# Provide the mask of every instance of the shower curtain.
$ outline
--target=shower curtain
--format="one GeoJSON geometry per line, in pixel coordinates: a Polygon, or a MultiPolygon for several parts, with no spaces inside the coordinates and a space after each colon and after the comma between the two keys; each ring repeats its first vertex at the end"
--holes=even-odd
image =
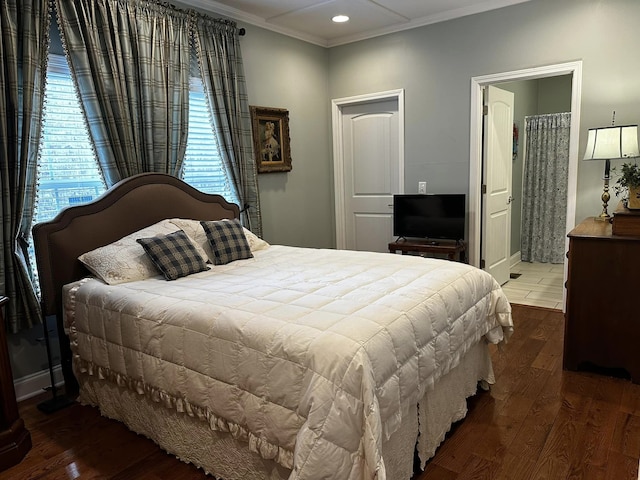
{"type": "Polygon", "coordinates": [[[538,115],[525,117],[526,141],[526,153],[523,180],[523,195],[521,259],[528,262],[563,263],[565,256],[566,220],[569,147],[571,113],[558,113],[556,114],[538,115]]]}

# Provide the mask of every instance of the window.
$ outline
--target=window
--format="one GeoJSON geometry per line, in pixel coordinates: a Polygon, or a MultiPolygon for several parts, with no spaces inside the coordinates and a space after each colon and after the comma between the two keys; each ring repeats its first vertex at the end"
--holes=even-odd
{"type": "MultiPolygon", "coordinates": [[[[88,131],[66,59],[63,55],[50,54],[47,72],[46,107],[44,111],[38,171],[37,199],[34,213],[33,224],[52,219],[65,207],[89,202],[102,194],[106,189],[90,139],[88,131]]],[[[189,104],[190,108],[187,146],[183,169],[183,180],[200,190],[221,195],[231,202],[239,203],[219,154],[216,138],[209,120],[208,108],[200,78],[191,77],[189,104]]],[[[36,266],[32,240],[29,249],[31,264],[36,266]]]]}
{"type": "MultiPolygon", "coordinates": [[[[33,223],[49,220],[65,207],[89,202],[104,192],[106,188],[94,154],[84,119],[65,57],[51,54],[49,59],[47,74],[47,101],[44,113],[39,170],[38,199],[33,223]]],[[[221,195],[231,202],[239,203],[219,154],[216,138],[209,120],[208,108],[200,78],[192,77],[190,86],[188,139],[183,169],[183,180],[200,190],[221,195]]]]}
{"type": "Polygon", "coordinates": [[[235,190],[230,183],[226,168],[219,154],[218,145],[213,129],[209,120],[208,106],[204,93],[201,79],[192,75],[190,82],[189,109],[189,122],[187,146],[183,166],[183,180],[201,191],[222,195],[227,201],[238,204],[239,202],[235,190]]]}
{"type": "Polygon", "coordinates": [[[64,207],[88,202],[102,194],[106,189],[89,137],[85,122],[65,58],[59,55],[50,55],[47,72],[46,107],[44,112],[41,142],[37,201],[34,219],[34,223],[51,219],[64,207]]]}
{"type": "MultiPolygon", "coordinates": [[[[38,171],[37,197],[33,220],[33,224],[53,219],[64,207],[88,202],[102,194],[106,189],[89,137],[88,132],[65,57],[60,55],[50,55],[48,60],[46,98],[46,104],[43,116],[38,171]]],[[[29,241],[29,255],[37,285],[37,273],[32,239],[29,241]]]]}

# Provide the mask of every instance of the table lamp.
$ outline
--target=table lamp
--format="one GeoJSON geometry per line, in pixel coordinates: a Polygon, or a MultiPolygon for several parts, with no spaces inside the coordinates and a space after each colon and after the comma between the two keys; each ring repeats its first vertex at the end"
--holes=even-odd
{"type": "Polygon", "coordinates": [[[610,160],[631,158],[640,156],[638,148],[638,125],[612,126],[608,127],[601,127],[589,129],[587,144],[584,160],[605,160],[604,183],[604,189],[601,197],[603,204],[603,208],[602,212],[596,219],[604,221],[609,221],[611,217],[608,213],[607,209],[610,196],[609,191],[610,169],[610,160]]]}

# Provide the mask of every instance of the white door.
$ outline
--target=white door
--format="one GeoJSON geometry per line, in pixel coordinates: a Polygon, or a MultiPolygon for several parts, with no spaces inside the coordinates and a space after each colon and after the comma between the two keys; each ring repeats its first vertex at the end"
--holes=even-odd
{"type": "Polygon", "coordinates": [[[484,117],[483,176],[484,181],[483,210],[483,234],[481,251],[484,267],[501,285],[509,281],[510,255],[511,205],[513,120],[514,94],[489,85],[485,91],[486,113],[484,117]]]}
{"type": "Polygon", "coordinates": [[[336,189],[337,247],[347,249],[384,252],[388,251],[388,243],[393,240],[393,194],[402,192],[403,176],[400,128],[399,99],[395,97],[342,105],[340,109],[338,144],[334,146],[334,150],[341,161],[335,162],[335,168],[341,170],[336,176],[336,189]]]}

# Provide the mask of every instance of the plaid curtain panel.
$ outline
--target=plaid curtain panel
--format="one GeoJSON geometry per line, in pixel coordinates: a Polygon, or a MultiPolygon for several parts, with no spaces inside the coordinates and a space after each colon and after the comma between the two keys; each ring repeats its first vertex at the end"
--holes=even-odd
{"type": "Polygon", "coordinates": [[[0,76],[0,168],[0,181],[2,188],[0,195],[0,212],[2,216],[0,239],[0,293],[8,298],[4,317],[8,331],[14,333],[42,322],[40,308],[29,261],[28,245],[35,202],[39,152],[49,37],[49,13],[47,0],[1,0],[0,5],[0,57],[2,65],[0,76]]]}
{"type": "Polygon", "coordinates": [[[97,157],[108,187],[127,177],[144,172],[159,172],[177,176],[180,172],[186,149],[189,100],[190,25],[189,13],[155,1],[87,0],[56,0],[60,31],[75,80],[97,157]]]}
{"type": "Polygon", "coordinates": [[[253,148],[250,112],[238,29],[235,22],[214,19],[204,16],[198,16],[193,24],[194,43],[202,78],[204,91],[212,110],[213,124],[222,159],[226,164],[233,184],[237,191],[241,213],[242,224],[257,235],[262,237],[262,220],[257,178],[257,168],[253,148]],[[245,211],[245,205],[252,207],[245,211]]]}

